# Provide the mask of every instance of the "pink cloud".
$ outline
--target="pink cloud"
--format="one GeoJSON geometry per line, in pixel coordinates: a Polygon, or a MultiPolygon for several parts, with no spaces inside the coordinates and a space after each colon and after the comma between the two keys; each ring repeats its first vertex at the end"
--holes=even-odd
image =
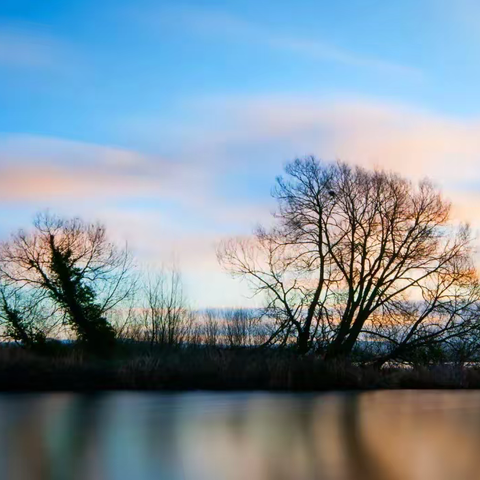
{"type": "Polygon", "coordinates": [[[0,139],[0,201],[23,201],[38,202],[95,198],[124,198],[136,196],[162,198],[188,198],[199,193],[198,182],[200,175],[193,166],[167,160],[157,156],[146,156],[133,151],[111,147],[52,138],[35,137],[22,135],[2,135],[0,139]],[[181,185],[189,187],[180,190],[181,185]]]}
{"type": "Polygon", "coordinates": [[[85,218],[104,222],[113,240],[121,243],[127,241],[140,263],[159,266],[177,258],[197,306],[222,306],[234,304],[239,291],[218,264],[214,247],[224,237],[214,229],[226,224],[250,231],[256,221],[269,212],[261,206],[240,204],[227,200],[219,201],[211,190],[211,185],[217,178],[217,170],[186,162],[177,162],[155,156],[143,155],[135,151],[52,138],[35,137],[23,135],[2,135],[0,139],[0,204],[25,203],[37,209],[49,207],[59,214],[79,215],[85,218]],[[127,202],[136,198],[167,200],[168,208],[155,202],[147,207],[127,202]],[[189,219],[196,219],[194,227],[182,216],[187,211],[189,219]],[[121,206],[115,206],[115,200],[122,200],[121,206]]]}
{"type": "Polygon", "coordinates": [[[63,198],[74,199],[79,199],[92,196],[97,197],[124,195],[143,192],[147,192],[152,187],[139,180],[131,180],[127,178],[106,172],[99,172],[94,169],[89,170],[69,169],[51,165],[44,165],[40,166],[25,164],[20,167],[10,166],[0,168],[0,200],[40,201],[59,200],[63,198]]]}
{"type": "Polygon", "coordinates": [[[192,285],[198,285],[197,299],[215,300],[215,289],[231,296],[236,287],[221,282],[228,278],[217,265],[214,246],[224,236],[241,233],[248,234],[256,222],[269,222],[270,198],[267,184],[263,196],[256,190],[256,199],[249,203],[233,198],[218,198],[211,187],[217,182],[222,182],[221,171],[248,168],[252,173],[273,155],[272,185],[275,173],[281,173],[282,163],[297,155],[314,154],[327,160],[337,158],[370,167],[380,166],[416,179],[427,176],[440,185],[453,202],[456,218],[471,221],[477,230],[480,225],[480,119],[451,117],[408,106],[361,100],[322,101],[315,98],[224,98],[196,104],[199,111],[196,135],[177,139],[179,146],[188,145],[189,151],[181,153],[189,160],[179,162],[118,148],[40,137],[0,135],[0,201],[27,201],[36,206],[46,201],[53,207],[72,199],[77,212],[87,218],[101,218],[118,239],[127,239],[144,261],[166,262],[175,254],[192,285]],[[124,199],[139,196],[174,200],[190,211],[194,224],[161,211],[116,208],[95,203],[96,199],[124,199]],[[79,206],[84,198],[94,199],[93,204],[79,206]],[[202,112],[215,120],[202,123],[202,112]]]}
{"type": "Polygon", "coordinates": [[[401,173],[415,179],[428,176],[451,192],[464,182],[480,182],[480,118],[455,118],[412,107],[364,100],[343,100],[333,101],[303,98],[267,97],[247,98],[223,98],[212,102],[224,127],[211,134],[211,144],[218,144],[222,150],[227,145],[233,146],[258,145],[280,149],[284,152],[281,161],[296,155],[314,154],[326,160],[337,158],[370,167],[381,167],[401,173]]]}

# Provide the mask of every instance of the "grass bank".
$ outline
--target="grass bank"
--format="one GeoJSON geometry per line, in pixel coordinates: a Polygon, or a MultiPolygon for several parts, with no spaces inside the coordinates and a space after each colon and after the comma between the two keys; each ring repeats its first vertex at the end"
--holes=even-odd
{"type": "Polygon", "coordinates": [[[448,365],[424,366],[410,369],[398,368],[385,368],[380,370],[343,363],[327,363],[314,356],[299,357],[289,352],[271,351],[207,349],[195,348],[171,349],[151,349],[135,346],[124,346],[110,359],[100,359],[86,355],[72,347],[65,347],[53,355],[40,355],[10,346],[2,346],[0,350],[0,391],[86,391],[109,390],[277,390],[300,391],[351,390],[380,389],[469,389],[480,388],[480,368],[448,365]]]}

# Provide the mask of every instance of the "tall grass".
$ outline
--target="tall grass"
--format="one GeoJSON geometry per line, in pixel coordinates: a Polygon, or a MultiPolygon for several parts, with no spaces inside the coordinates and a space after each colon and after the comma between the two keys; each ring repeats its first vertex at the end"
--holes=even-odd
{"type": "Polygon", "coordinates": [[[101,359],[87,355],[72,346],[62,348],[54,355],[43,356],[12,346],[0,346],[0,390],[7,391],[71,390],[75,391],[124,389],[153,390],[187,390],[198,389],[221,390],[282,390],[299,391],[348,390],[390,388],[480,388],[480,369],[446,365],[408,369],[390,367],[382,370],[339,362],[327,363],[315,356],[300,357],[287,351],[258,350],[246,349],[235,350],[212,348],[148,348],[142,344],[123,345],[110,359],[101,359]]]}

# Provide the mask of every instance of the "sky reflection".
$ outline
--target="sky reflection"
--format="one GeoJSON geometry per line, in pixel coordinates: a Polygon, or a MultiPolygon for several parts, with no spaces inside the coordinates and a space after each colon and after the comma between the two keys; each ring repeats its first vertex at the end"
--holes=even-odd
{"type": "Polygon", "coordinates": [[[5,395],[0,398],[0,469],[9,480],[40,479],[87,479],[118,480],[129,479],[260,480],[317,479],[386,480],[407,479],[466,480],[478,478],[480,463],[477,453],[480,446],[480,393],[474,392],[406,392],[344,393],[292,395],[255,393],[237,394],[184,394],[112,393],[101,395],[52,394],[46,395],[5,395]]]}

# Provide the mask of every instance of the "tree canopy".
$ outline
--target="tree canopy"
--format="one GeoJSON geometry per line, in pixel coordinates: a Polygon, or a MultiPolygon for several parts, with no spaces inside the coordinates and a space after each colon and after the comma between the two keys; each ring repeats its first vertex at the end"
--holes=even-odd
{"type": "Polygon", "coordinates": [[[248,280],[256,294],[264,294],[266,301],[265,314],[275,319],[276,326],[269,341],[284,344],[295,342],[300,353],[316,350],[329,359],[349,355],[360,340],[367,335],[382,339],[385,347],[381,357],[396,356],[421,343],[420,338],[431,341],[454,333],[458,335],[474,327],[471,317],[472,309],[476,308],[479,292],[478,281],[472,258],[471,236],[468,226],[453,224],[450,204],[433,184],[426,180],[415,184],[397,174],[351,166],[343,162],[327,163],[309,157],[291,162],[286,167],[284,176],[278,177],[273,194],[278,204],[273,229],[258,228],[251,239],[232,239],[222,243],[218,251],[219,260],[232,273],[248,280]],[[378,327],[378,317],[388,319],[389,330],[378,327]]]}

